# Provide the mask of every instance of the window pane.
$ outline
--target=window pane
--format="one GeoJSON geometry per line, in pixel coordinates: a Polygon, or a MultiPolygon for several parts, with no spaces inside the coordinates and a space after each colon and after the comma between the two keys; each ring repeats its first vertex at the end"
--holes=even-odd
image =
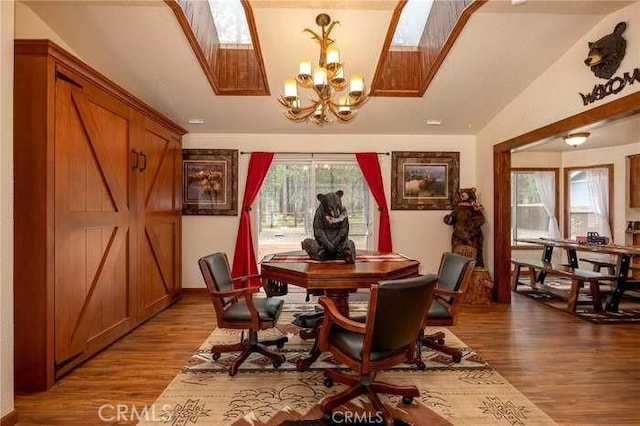
{"type": "Polygon", "coordinates": [[[396,29],[392,41],[391,46],[415,47],[418,46],[428,18],[431,8],[433,4],[433,0],[409,0],[403,9],[396,29]]]}
{"type": "Polygon", "coordinates": [[[359,167],[355,162],[319,162],[305,161],[288,162],[276,161],[272,165],[260,191],[259,208],[259,227],[258,260],[268,254],[287,251],[301,250],[301,242],[306,238],[313,238],[313,220],[318,203],[316,194],[343,190],[344,194],[342,201],[349,215],[349,238],[353,240],[358,250],[367,250],[371,238],[370,231],[370,201],[369,192],[359,167]]]}
{"type": "MultiPolygon", "coordinates": [[[[568,175],[570,183],[568,196],[569,212],[569,238],[574,239],[578,236],[586,236],[588,232],[594,231],[604,235],[602,228],[600,230],[601,224],[600,219],[595,212],[589,191],[587,179],[587,170],[583,169],[571,170],[568,175]]],[[[605,171],[608,177],[608,169],[603,168],[601,169],[588,169],[591,170],[601,170],[605,171]]]]}
{"type": "Polygon", "coordinates": [[[252,42],[245,13],[240,0],[208,0],[211,11],[212,12],[219,42],[223,45],[227,44],[244,45],[252,46],[252,42]]]}
{"type": "Polygon", "coordinates": [[[512,193],[511,197],[512,201],[511,225],[512,229],[512,245],[523,244],[515,241],[520,238],[534,238],[549,237],[549,225],[550,217],[547,213],[536,185],[536,175],[545,174],[553,174],[555,184],[555,173],[546,171],[514,171],[512,174],[512,193]]]}
{"type": "Polygon", "coordinates": [[[307,212],[309,203],[308,196],[308,188],[310,176],[309,171],[309,166],[305,164],[291,164],[273,163],[260,190],[259,205],[259,228],[258,259],[269,253],[261,251],[263,247],[278,247],[278,249],[270,252],[299,250],[301,242],[307,233],[307,229],[311,226],[309,222],[307,212]]]}

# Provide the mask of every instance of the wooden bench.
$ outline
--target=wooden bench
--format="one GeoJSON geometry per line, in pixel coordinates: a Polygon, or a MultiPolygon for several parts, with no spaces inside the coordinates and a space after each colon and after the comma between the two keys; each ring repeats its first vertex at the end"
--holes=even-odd
{"type": "Polygon", "coordinates": [[[600,312],[603,310],[602,296],[600,290],[600,285],[601,281],[613,281],[617,278],[613,275],[606,275],[599,272],[584,269],[574,268],[564,265],[556,265],[539,260],[531,259],[512,259],[511,262],[515,267],[512,278],[512,290],[516,291],[519,281],[520,272],[523,267],[528,268],[530,273],[530,283],[532,288],[536,288],[536,271],[545,271],[546,273],[571,279],[571,285],[567,308],[570,312],[575,312],[579,294],[585,283],[589,283],[594,310],[600,312]]]}
{"type": "Polygon", "coordinates": [[[615,271],[616,265],[615,263],[608,262],[597,259],[585,258],[581,258],[578,260],[589,263],[593,265],[593,271],[600,272],[602,268],[607,268],[609,275],[615,275],[615,271]]]}

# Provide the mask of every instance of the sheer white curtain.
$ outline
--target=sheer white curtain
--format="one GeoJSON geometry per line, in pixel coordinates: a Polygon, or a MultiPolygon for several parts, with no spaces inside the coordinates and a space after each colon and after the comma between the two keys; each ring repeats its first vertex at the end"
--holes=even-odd
{"type": "Polygon", "coordinates": [[[611,230],[609,224],[609,197],[608,170],[604,169],[586,169],[586,180],[590,202],[594,213],[596,214],[598,222],[598,231],[601,236],[605,236],[611,238],[611,230]]]}
{"type": "Polygon", "coordinates": [[[556,190],[555,173],[551,172],[537,172],[534,174],[535,178],[535,184],[544,208],[549,217],[548,230],[549,234],[549,238],[559,238],[560,236],[558,221],[555,215],[556,209],[556,190]]]}

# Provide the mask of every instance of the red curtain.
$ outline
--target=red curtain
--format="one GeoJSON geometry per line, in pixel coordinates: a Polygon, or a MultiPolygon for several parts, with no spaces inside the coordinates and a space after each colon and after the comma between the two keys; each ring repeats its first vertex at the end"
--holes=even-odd
{"type": "Polygon", "coordinates": [[[383,252],[392,252],[392,245],[389,216],[379,162],[377,153],[356,153],[356,159],[360,167],[364,177],[378,205],[380,216],[378,246],[378,251],[383,252]]]}
{"type": "MultiPolygon", "coordinates": [[[[257,195],[267,173],[274,156],[274,153],[260,152],[255,152],[251,154],[249,163],[244,196],[241,213],[233,262],[232,275],[234,277],[253,275],[258,273],[257,264],[252,238],[250,214],[251,210],[251,206],[257,195]]],[[[260,285],[259,282],[250,282],[249,285],[260,285]]]]}

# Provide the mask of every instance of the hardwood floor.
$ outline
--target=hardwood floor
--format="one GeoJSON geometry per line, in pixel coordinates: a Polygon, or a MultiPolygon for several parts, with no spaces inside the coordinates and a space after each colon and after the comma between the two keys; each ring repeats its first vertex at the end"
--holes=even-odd
{"type": "MultiPolygon", "coordinates": [[[[640,424],[640,413],[637,402],[640,395],[640,363],[637,359],[640,327],[620,325],[597,326],[544,306],[519,295],[513,295],[513,304],[484,307],[465,306],[460,323],[451,330],[473,348],[513,385],[528,397],[559,424],[640,424]]],[[[98,415],[99,406],[110,404],[102,413],[114,416],[116,404],[141,408],[152,403],[194,351],[210,333],[214,319],[213,309],[206,295],[185,294],[181,300],[66,376],[47,392],[29,395],[17,395],[15,403],[22,424],[51,424],[80,425],[101,424],[98,415]]]]}

